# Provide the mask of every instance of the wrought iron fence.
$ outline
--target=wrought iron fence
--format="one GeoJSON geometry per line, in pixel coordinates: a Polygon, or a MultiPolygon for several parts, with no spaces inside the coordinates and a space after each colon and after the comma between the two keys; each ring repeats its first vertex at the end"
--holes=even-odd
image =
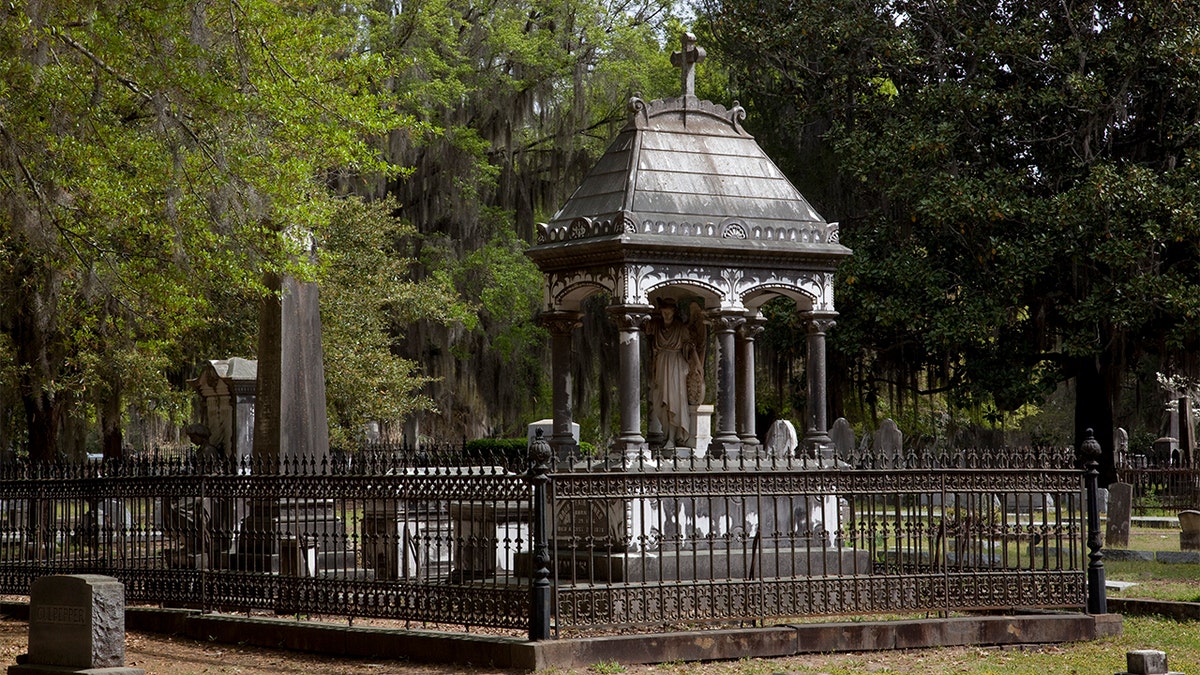
{"type": "MultiPolygon", "coordinates": [[[[1086,587],[1080,474],[1069,451],[1007,450],[938,456],[791,458],[768,457],[570,460],[559,463],[547,482],[549,572],[554,626],[559,632],[771,619],[828,614],[1084,606],[1086,587]]],[[[531,617],[533,491],[523,465],[506,456],[473,456],[460,445],[433,450],[357,453],[319,462],[232,466],[149,460],[69,466],[0,466],[0,593],[26,594],[31,580],[46,574],[103,573],[121,579],[130,601],[223,610],[381,617],[418,622],[524,630],[531,617]]]]}
{"type": "Polygon", "coordinates": [[[515,574],[513,559],[528,549],[530,490],[525,480],[501,459],[467,455],[459,445],[416,453],[369,453],[317,463],[304,460],[237,466],[149,460],[44,467],[10,466],[0,468],[0,593],[26,594],[33,579],[46,574],[104,573],[125,582],[127,600],[208,609],[359,616],[518,629],[527,627],[528,593],[515,574]]]}
{"type": "Polygon", "coordinates": [[[1118,468],[1117,473],[1118,481],[1130,484],[1133,489],[1131,512],[1137,515],[1170,515],[1183,510],[1200,508],[1200,469],[1188,467],[1149,467],[1147,468],[1118,468]]]}
{"type": "Polygon", "coordinates": [[[1022,607],[1082,607],[1086,601],[1085,505],[1073,453],[1061,450],[1009,449],[938,456],[853,457],[854,464],[832,458],[644,459],[622,467],[609,462],[575,464],[572,470],[555,474],[551,483],[552,544],[557,623],[560,630],[758,620],[817,615],[1007,609],[1022,607]]]}

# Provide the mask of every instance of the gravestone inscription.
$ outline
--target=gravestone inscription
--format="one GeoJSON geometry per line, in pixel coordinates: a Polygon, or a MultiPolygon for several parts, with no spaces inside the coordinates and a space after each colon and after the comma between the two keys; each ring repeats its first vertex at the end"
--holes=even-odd
{"type": "Polygon", "coordinates": [[[101,575],[63,575],[40,577],[30,587],[29,652],[17,658],[18,663],[8,668],[8,675],[45,675],[51,673],[85,673],[101,672],[105,675],[144,675],[144,669],[125,667],[124,585],[114,578],[101,575]]]}

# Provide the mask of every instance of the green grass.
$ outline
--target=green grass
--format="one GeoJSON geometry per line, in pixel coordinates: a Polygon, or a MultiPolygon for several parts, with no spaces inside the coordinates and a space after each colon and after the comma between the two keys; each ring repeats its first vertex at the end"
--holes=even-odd
{"type": "Polygon", "coordinates": [[[1179,551],[1179,531],[1164,529],[1138,529],[1131,531],[1128,546],[1122,548],[1133,550],[1152,551],[1179,551]]]}
{"type": "Polygon", "coordinates": [[[1105,675],[1125,671],[1125,652],[1140,649],[1157,649],[1167,653],[1168,665],[1174,670],[1191,673],[1200,661],[1200,633],[1194,625],[1153,617],[1127,617],[1122,635],[1097,641],[1037,646],[1018,649],[991,647],[964,647],[906,651],[885,651],[842,654],[809,655],[777,659],[743,659],[738,661],[678,664],[660,664],[656,666],[631,666],[629,671],[637,675],[665,673],[684,675],[761,675],[769,673],[786,673],[790,675],[861,675],[865,673],[887,673],[891,675],[1105,675]]]}
{"type": "Polygon", "coordinates": [[[1108,590],[1108,596],[1115,598],[1139,598],[1191,602],[1200,602],[1200,565],[1192,564],[1167,564],[1155,562],[1140,562],[1106,561],[1105,566],[1105,576],[1107,580],[1133,582],[1137,585],[1121,591],[1108,590]]]}

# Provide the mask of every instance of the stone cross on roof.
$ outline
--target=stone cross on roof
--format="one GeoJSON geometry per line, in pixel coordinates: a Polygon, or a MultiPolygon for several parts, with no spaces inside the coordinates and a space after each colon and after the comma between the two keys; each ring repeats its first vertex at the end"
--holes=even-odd
{"type": "Polygon", "coordinates": [[[694,66],[704,60],[706,56],[704,48],[698,47],[695,35],[686,31],[681,37],[681,51],[673,52],[671,56],[671,63],[676,67],[681,69],[683,93],[684,97],[695,95],[695,77],[694,66]]]}

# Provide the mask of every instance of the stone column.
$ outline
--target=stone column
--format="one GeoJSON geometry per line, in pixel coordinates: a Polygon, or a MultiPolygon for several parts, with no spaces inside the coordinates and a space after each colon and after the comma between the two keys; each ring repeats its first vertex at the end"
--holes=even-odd
{"type": "Polygon", "coordinates": [[[744,315],[728,313],[717,310],[709,314],[716,337],[717,349],[717,429],[712,445],[718,452],[724,452],[728,457],[741,450],[741,441],[737,433],[736,392],[736,380],[735,371],[736,353],[735,334],[737,330],[746,320],[744,315]]]}
{"type": "Polygon", "coordinates": [[[644,326],[650,317],[651,307],[639,305],[614,305],[607,308],[618,328],[619,381],[620,433],[613,447],[629,459],[647,454],[648,445],[641,432],[641,337],[644,326]]]}
{"type": "Polygon", "coordinates": [[[560,460],[570,457],[576,450],[574,437],[572,432],[573,410],[571,397],[572,383],[572,332],[580,323],[581,313],[573,311],[551,311],[543,314],[541,318],[551,335],[553,430],[549,443],[554,451],[554,456],[560,460]]]}
{"type": "Polygon", "coordinates": [[[756,385],[755,364],[755,338],[763,332],[765,320],[760,313],[746,319],[746,323],[737,330],[737,389],[738,413],[737,424],[738,434],[743,447],[752,447],[761,446],[756,429],[756,404],[755,389],[756,385]]]}
{"type": "Polygon", "coordinates": [[[809,328],[807,339],[808,362],[806,366],[808,385],[808,417],[805,444],[814,451],[833,447],[828,435],[827,404],[827,385],[825,335],[835,324],[835,313],[823,313],[811,312],[809,316],[809,328]]]}

